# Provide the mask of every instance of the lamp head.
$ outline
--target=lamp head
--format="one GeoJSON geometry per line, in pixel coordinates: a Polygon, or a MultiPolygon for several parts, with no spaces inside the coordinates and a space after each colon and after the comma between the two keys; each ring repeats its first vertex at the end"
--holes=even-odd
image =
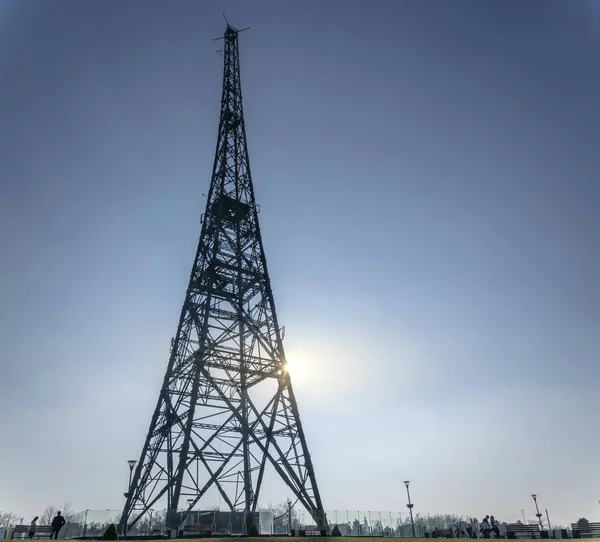
{"type": "Polygon", "coordinates": [[[128,460],[127,463],[132,471],[137,462],[137,460],[128,460]]]}

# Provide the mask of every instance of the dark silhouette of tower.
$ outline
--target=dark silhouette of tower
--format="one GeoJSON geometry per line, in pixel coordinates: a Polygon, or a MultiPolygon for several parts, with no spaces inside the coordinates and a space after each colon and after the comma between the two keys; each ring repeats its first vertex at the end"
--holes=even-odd
{"type": "Polygon", "coordinates": [[[243,113],[239,63],[238,31],[228,24],[223,37],[224,75],[217,145],[210,187],[198,246],[175,337],[172,341],[168,365],[155,411],[128,493],[119,530],[124,534],[152,508],[167,506],[167,526],[176,530],[185,516],[209,490],[216,490],[228,509],[251,512],[256,510],[266,469],[275,471],[320,527],[326,529],[326,520],[286,363],[260,231],[249,162],[243,113]]]}

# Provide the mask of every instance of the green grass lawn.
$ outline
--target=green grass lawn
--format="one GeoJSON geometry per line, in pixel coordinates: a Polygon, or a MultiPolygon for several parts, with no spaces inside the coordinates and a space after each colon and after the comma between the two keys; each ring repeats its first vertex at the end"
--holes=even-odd
{"type": "MultiPolygon", "coordinates": [[[[261,540],[265,542],[289,542],[293,541],[304,542],[318,542],[324,539],[321,537],[287,537],[267,536],[265,537],[250,537],[246,538],[249,542],[255,540],[258,542],[261,540]]],[[[339,540],[339,542],[384,542],[387,540],[400,540],[409,542],[418,540],[422,542],[423,539],[384,537],[335,537],[333,540],[339,540]]],[[[231,542],[237,537],[230,537],[228,538],[200,538],[196,539],[188,538],[182,539],[187,541],[208,542],[231,542]]],[[[328,537],[330,541],[333,537],[328,537]]]]}

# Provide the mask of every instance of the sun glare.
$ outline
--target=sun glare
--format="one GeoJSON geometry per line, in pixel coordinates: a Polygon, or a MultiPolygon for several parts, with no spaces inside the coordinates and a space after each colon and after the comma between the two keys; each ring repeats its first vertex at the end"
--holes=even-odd
{"type": "Polygon", "coordinates": [[[292,380],[298,380],[303,378],[304,371],[303,370],[303,364],[297,357],[293,357],[295,358],[286,360],[286,364],[283,369],[289,373],[292,380]]]}

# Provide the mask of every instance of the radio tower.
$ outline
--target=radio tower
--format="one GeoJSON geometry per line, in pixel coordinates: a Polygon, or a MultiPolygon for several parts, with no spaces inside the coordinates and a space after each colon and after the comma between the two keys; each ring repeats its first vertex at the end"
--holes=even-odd
{"type": "Polygon", "coordinates": [[[321,529],[326,529],[326,520],[286,362],[260,231],[248,155],[240,80],[238,31],[228,24],[224,33],[224,73],[218,138],[209,192],[198,245],[175,337],[172,341],[168,365],[158,400],[126,500],[119,530],[124,534],[152,509],[167,507],[167,527],[176,530],[208,490],[220,496],[230,511],[256,512],[265,472],[274,470],[321,529]]]}

